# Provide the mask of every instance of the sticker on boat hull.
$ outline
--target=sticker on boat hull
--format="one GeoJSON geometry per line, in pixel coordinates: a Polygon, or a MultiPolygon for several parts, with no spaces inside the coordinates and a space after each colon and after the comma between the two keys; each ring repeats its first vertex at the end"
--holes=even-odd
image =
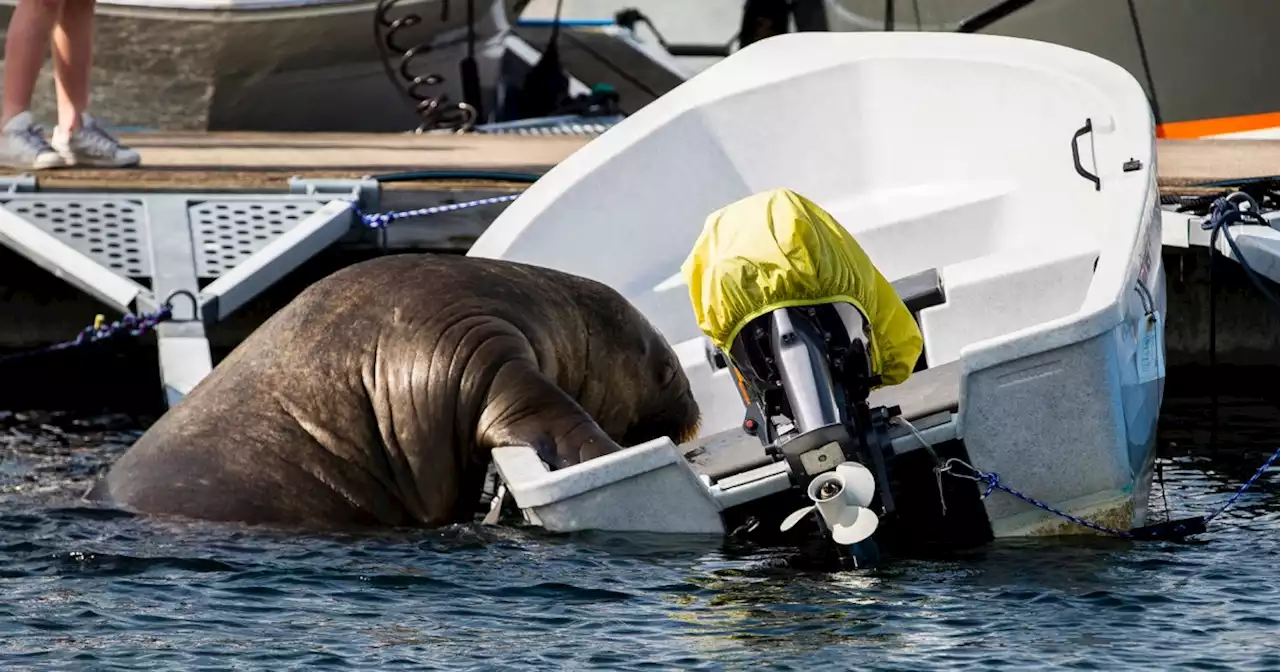
{"type": "Polygon", "coordinates": [[[1163,332],[1164,328],[1162,314],[1158,311],[1153,311],[1142,320],[1138,340],[1136,355],[1138,374],[1138,383],[1143,384],[1165,376],[1165,361],[1163,343],[1163,332]]]}

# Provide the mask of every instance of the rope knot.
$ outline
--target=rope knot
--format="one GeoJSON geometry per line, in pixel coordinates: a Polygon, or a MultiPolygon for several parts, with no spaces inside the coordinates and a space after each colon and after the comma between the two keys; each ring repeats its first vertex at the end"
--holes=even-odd
{"type": "Polygon", "coordinates": [[[374,213],[372,214],[365,214],[361,216],[365,224],[372,228],[379,228],[385,226],[393,220],[392,213],[374,213]]]}
{"type": "Polygon", "coordinates": [[[1000,486],[999,477],[998,475],[994,473],[978,472],[977,476],[981,480],[987,482],[987,487],[982,496],[983,499],[987,498],[994,490],[1000,486]]]}

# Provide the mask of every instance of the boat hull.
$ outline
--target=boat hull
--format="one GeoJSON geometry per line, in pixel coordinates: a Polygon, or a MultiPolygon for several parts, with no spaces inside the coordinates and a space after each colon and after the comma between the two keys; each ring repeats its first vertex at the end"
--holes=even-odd
{"type": "MultiPolygon", "coordinates": [[[[1001,483],[1069,514],[1115,530],[1125,531],[1145,524],[1155,456],[1157,429],[1165,382],[1164,320],[1168,310],[1158,193],[1153,178],[1126,273],[1131,290],[1119,304],[1120,322],[1093,337],[968,371],[962,383],[967,402],[959,418],[966,448],[973,462],[999,475],[1001,483]],[[1147,351],[1155,357],[1149,364],[1142,360],[1147,351]]],[[[984,502],[994,537],[1039,536],[1097,532],[1003,492],[990,494],[984,502]]]]}

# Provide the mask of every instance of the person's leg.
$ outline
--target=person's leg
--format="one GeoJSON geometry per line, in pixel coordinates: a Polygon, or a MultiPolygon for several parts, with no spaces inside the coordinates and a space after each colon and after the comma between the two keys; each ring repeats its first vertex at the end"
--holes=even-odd
{"type": "Polygon", "coordinates": [[[40,128],[34,124],[29,111],[35,85],[48,50],[50,32],[61,11],[63,0],[18,0],[10,21],[5,38],[2,104],[0,108],[0,162],[16,167],[37,169],[64,165],[64,160],[46,141],[40,128]]]}
{"type": "Polygon", "coordinates": [[[53,29],[53,57],[58,105],[58,127],[71,132],[81,128],[83,115],[88,104],[93,53],[93,22],[96,0],[63,0],[63,6],[53,29]]]}
{"type": "Polygon", "coordinates": [[[52,144],[69,165],[128,166],[139,162],[138,153],[120,145],[118,141],[101,129],[86,111],[88,107],[93,54],[93,21],[95,6],[95,0],[63,0],[63,6],[53,31],[54,61],[57,89],[59,123],[54,132],[52,144]]]}

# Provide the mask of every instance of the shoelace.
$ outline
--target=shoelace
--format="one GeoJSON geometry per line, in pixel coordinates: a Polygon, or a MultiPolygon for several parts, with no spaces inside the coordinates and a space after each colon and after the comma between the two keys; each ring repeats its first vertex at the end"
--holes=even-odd
{"type": "Polygon", "coordinates": [[[85,143],[95,150],[104,153],[113,153],[117,151],[118,147],[118,141],[105,131],[95,125],[85,125],[80,129],[80,133],[85,143]]]}
{"type": "Polygon", "coordinates": [[[43,128],[37,125],[32,125],[23,130],[17,131],[14,134],[22,143],[26,149],[30,150],[35,154],[54,151],[52,147],[44,136],[43,128]]]}

